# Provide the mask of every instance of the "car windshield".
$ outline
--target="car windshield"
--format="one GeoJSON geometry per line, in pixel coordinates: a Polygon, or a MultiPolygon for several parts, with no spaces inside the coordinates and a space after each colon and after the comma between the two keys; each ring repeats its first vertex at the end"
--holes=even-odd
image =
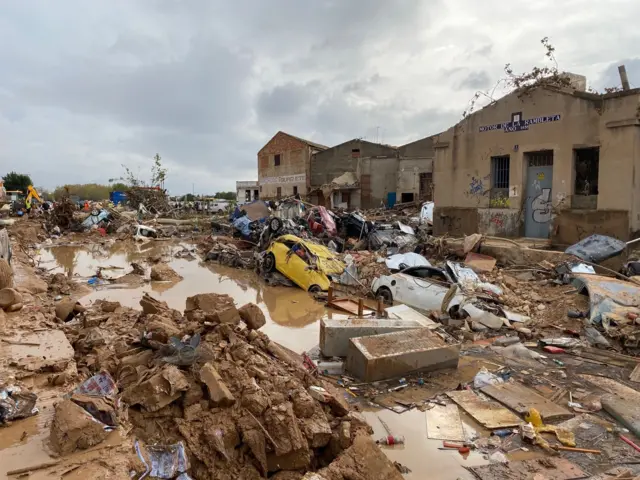
{"type": "Polygon", "coordinates": [[[439,269],[432,267],[422,266],[417,267],[410,267],[402,271],[401,273],[417,278],[426,279],[432,279],[447,283],[449,283],[449,280],[443,271],[439,269]]]}

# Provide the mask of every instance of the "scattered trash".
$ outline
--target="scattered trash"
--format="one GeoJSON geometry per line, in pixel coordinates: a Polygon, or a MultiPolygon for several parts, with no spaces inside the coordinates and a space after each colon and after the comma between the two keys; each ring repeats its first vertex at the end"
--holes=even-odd
{"type": "Polygon", "coordinates": [[[403,445],[405,442],[405,438],[404,436],[394,435],[389,435],[387,436],[382,438],[376,441],[377,444],[386,445],[403,445]]]}
{"type": "Polygon", "coordinates": [[[36,407],[37,395],[31,392],[23,392],[21,388],[15,385],[11,385],[0,389],[0,424],[4,424],[11,421],[32,416],[38,413],[38,408],[36,407]]]}
{"type": "Polygon", "coordinates": [[[473,383],[475,389],[479,389],[484,387],[488,385],[495,385],[499,384],[504,383],[503,379],[487,371],[486,367],[482,367],[480,371],[475,375],[473,383]]]}

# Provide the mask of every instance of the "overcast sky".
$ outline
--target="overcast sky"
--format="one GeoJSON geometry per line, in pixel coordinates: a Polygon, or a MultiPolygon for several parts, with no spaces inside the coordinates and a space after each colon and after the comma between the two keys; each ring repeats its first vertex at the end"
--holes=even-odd
{"type": "Polygon", "coordinates": [[[172,193],[205,193],[235,189],[235,181],[257,179],[256,153],[279,129],[329,146],[357,137],[398,145],[444,130],[459,120],[475,90],[491,87],[502,75],[504,64],[509,62],[520,72],[545,61],[540,39],[547,35],[556,49],[560,69],[586,75],[593,88],[618,85],[617,64],[626,63],[632,85],[640,86],[640,31],[633,19],[640,18],[640,0],[545,0],[515,2],[492,0],[237,0],[232,2],[211,0],[0,0],[0,174],[12,170],[30,173],[35,184],[50,188],[66,183],[104,183],[123,174],[122,163],[148,177],[153,155],[160,152],[169,170],[167,186],[172,193]]]}

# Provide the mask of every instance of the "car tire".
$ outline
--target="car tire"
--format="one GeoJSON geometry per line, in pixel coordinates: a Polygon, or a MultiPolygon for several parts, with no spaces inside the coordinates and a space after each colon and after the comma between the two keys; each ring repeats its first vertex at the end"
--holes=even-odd
{"type": "Polygon", "coordinates": [[[376,298],[382,300],[384,304],[391,305],[393,304],[393,296],[391,291],[386,287],[381,287],[377,290],[376,294],[376,298]]]}
{"type": "Polygon", "coordinates": [[[308,290],[309,293],[318,293],[322,291],[322,288],[318,285],[311,285],[308,290]]]}
{"type": "Polygon", "coordinates": [[[282,220],[278,217],[274,217],[269,220],[269,228],[271,232],[276,233],[282,228],[283,224],[282,220]]]}
{"type": "Polygon", "coordinates": [[[275,271],[276,267],[275,269],[276,261],[274,255],[271,253],[267,253],[263,261],[263,268],[265,272],[271,272],[275,271]]]}

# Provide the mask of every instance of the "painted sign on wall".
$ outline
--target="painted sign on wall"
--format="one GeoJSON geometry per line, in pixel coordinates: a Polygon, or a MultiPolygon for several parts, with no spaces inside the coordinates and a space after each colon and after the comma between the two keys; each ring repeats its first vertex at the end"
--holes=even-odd
{"type": "Polygon", "coordinates": [[[305,183],[306,179],[306,174],[298,174],[294,175],[271,177],[265,177],[259,179],[259,185],[274,184],[284,184],[305,183]]]}
{"type": "Polygon", "coordinates": [[[507,133],[525,130],[528,130],[531,125],[553,122],[561,120],[561,114],[555,114],[527,119],[522,119],[522,112],[516,112],[511,115],[511,121],[499,123],[491,125],[479,126],[479,133],[491,131],[502,130],[507,133]]]}

